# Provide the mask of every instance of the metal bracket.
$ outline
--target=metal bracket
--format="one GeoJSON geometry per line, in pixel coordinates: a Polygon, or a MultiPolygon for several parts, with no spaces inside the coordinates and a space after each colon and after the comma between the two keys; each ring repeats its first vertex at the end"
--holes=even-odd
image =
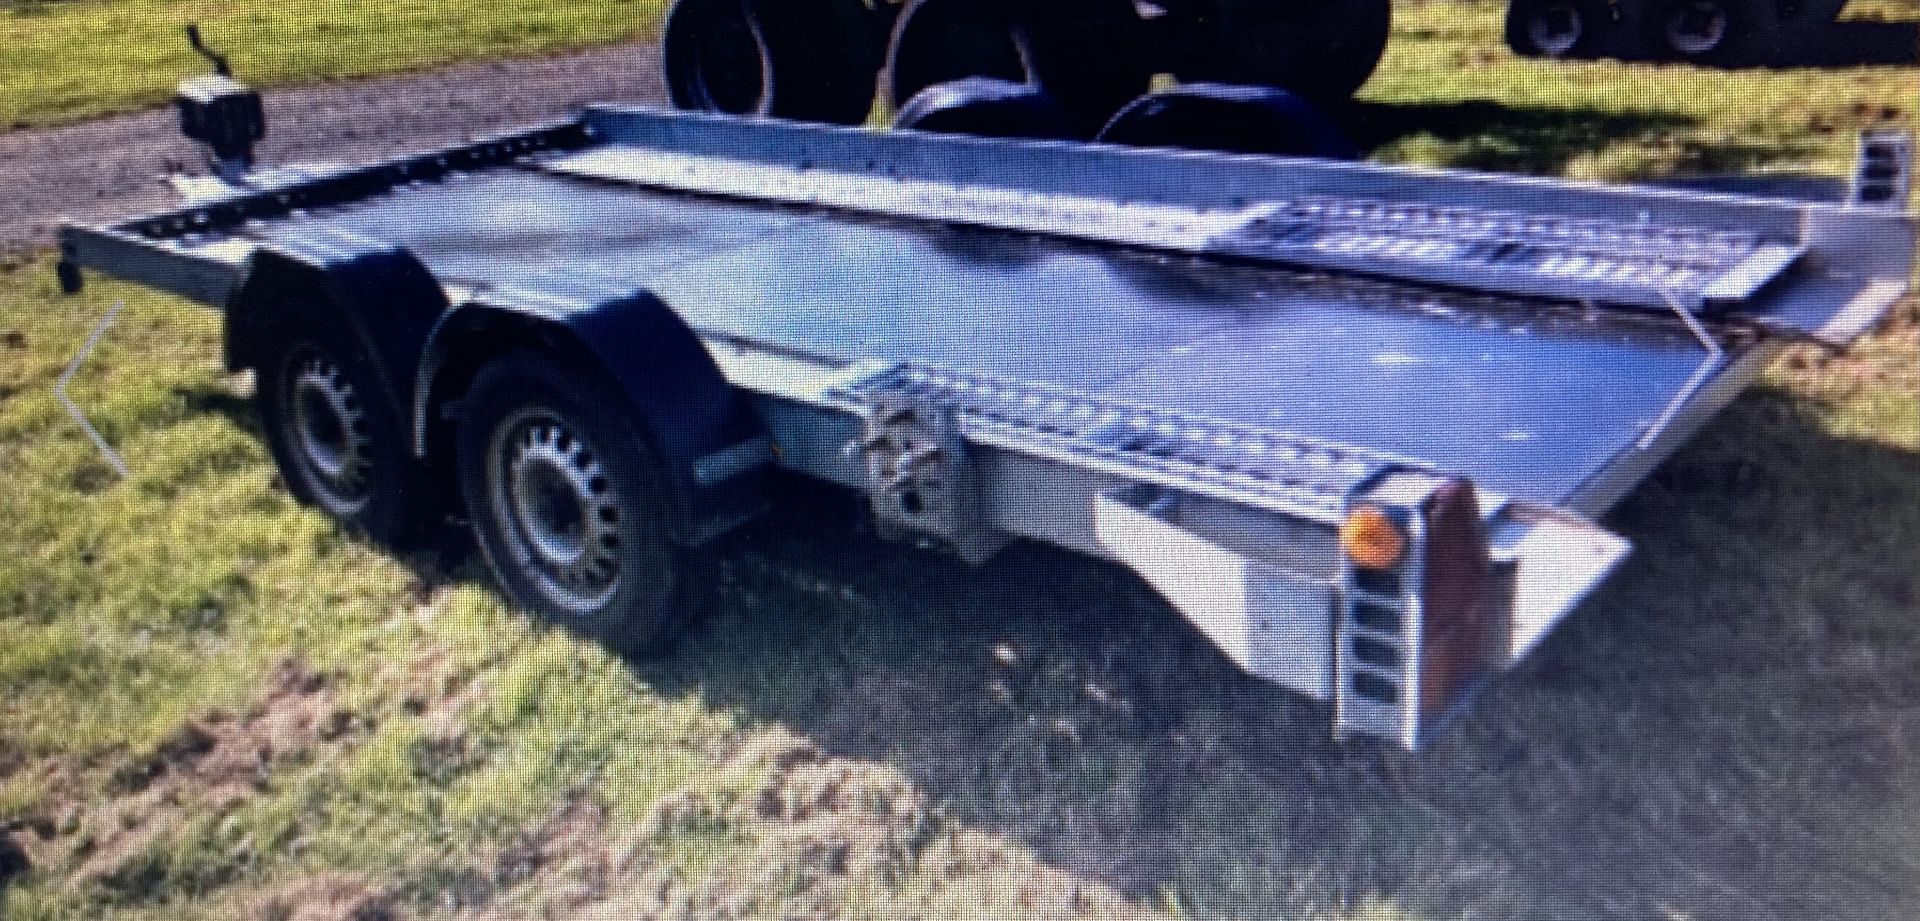
{"type": "Polygon", "coordinates": [[[1911,190],[1915,138],[1911,132],[1898,129],[1879,129],[1863,132],[1860,138],[1855,171],[1848,201],[1854,206],[1886,208],[1897,210],[1905,209],[1911,190]]]}
{"type": "Polygon", "coordinates": [[[124,479],[131,476],[130,470],[121,457],[90,422],[82,410],[68,395],[66,388],[124,308],[124,301],[117,301],[96,326],[55,384],[54,391],[57,398],[74,421],[80,426],[118,475],[124,479]]]}
{"type": "Polygon", "coordinates": [[[1694,314],[1669,292],[1662,291],[1671,312],[1677,316],[1707,353],[1706,357],[1640,438],[1636,446],[1642,451],[1650,449],[1672,424],[1684,407],[1714,373],[1722,369],[1726,362],[1726,351],[1694,314]]]}
{"type": "Polygon", "coordinates": [[[1007,537],[993,530],[986,522],[974,470],[953,408],[902,394],[875,394],[866,412],[862,437],[847,448],[865,461],[870,506],[881,535],[890,540],[939,543],[971,562],[983,562],[1007,543],[1007,537]]]}

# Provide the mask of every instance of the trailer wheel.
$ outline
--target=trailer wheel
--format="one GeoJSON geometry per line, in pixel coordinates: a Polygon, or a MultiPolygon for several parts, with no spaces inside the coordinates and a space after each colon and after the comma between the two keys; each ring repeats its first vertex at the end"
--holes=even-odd
{"type": "Polygon", "coordinates": [[[672,102],[682,109],[849,124],[861,122],[870,111],[885,38],[885,19],[857,0],[678,0],[668,17],[664,40],[665,73],[672,102]]]}
{"type": "Polygon", "coordinates": [[[481,371],[468,394],[456,438],[460,486],[478,544],[498,581],[513,601],[544,619],[633,655],[659,652],[671,642],[689,610],[689,590],[699,581],[684,577],[691,555],[668,538],[674,508],[667,471],[646,438],[619,409],[618,395],[540,355],[517,351],[481,371]]]}
{"type": "Polygon", "coordinates": [[[1740,63],[1762,46],[1773,25],[1761,4],[1752,0],[1664,0],[1653,6],[1647,21],[1647,43],[1657,58],[1720,65],[1740,63]]]}
{"type": "Polygon", "coordinates": [[[1139,47],[1141,23],[1130,0],[1042,0],[1024,4],[1016,0],[914,0],[896,20],[888,54],[889,98],[899,107],[928,87],[971,77],[988,77],[1038,86],[1059,102],[1079,136],[1090,136],[1119,106],[1146,89],[1152,73],[1139,47]]]}
{"type": "Polygon", "coordinates": [[[1193,43],[1198,52],[1174,70],[1184,80],[1260,85],[1284,89],[1321,102],[1348,99],[1370,78],[1384,54],[1391,32],[1392,0],[1220,0],[1215,14],[1201,19],[1204,37],[1193,43]]]}
{"type": "Polygon", "coordinates": [[[269,448],[288,490],[295,498],[384,544],[400,544],[414,532],[427,506],[423,471],[407,449],[406,426],[394,406],[381,396],[371,358],[346,330],[316,318],[300,321],[277,335],[260,358],[255,401],[269,448]]]}
{"type": "Polygon", "coordinates": [[[1610,8],[1604,0],[1515,0],[1509,7],[1505,25],[1505,38],[1510,49],[1524,57],[1564,58],[1585,56],[1593,48],[1600,33],[1611,20],[1610,8]]]}

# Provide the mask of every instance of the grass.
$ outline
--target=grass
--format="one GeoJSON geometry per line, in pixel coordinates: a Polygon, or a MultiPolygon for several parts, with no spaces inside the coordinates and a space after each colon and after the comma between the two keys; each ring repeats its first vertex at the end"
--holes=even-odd
{"type": "MultiPolygon", "coordinates": [[[[919,917],[1148,916],[1340,919],[1913,917],[1920,908],[1920,580],[1911,549],[1920,521],[1920,316],[1914,306],[1843,359],[1796,351],[1608,519],[1640,547],[1629,566],[1432,750],[1418,757],[1326,740],[1324,710],[1240,676],[1135,582],[1086,561],[1019,549],[980,572],[861,542],[804,515],[749,534],[734,549],[710,621],[671,659],[634,664],[524,622],[500,605],[457,540],[395,558],[286,500],[257,437],[246,383],[221,372],[218,317],[168,298],[105,282],[65,301],[43,259],[0,271],[0,828],[31,866],[0,888],[0,918],[231,918],[621,915],[919,917]],[[125,298],[128,313],[75,384],[75,394],[135,471],[121,482],[62,414],[50,387],[100,308],[125,298]]],[[[1852,121],[1824,133],[1815,119],[1910,106],[1913,69],[1759,72],[1517,62],[1496,52],[1493,5],[1408,4],[1393,53],[1362,106],[1389,158],[1614,177],[1747,167],[1830,178],[1844,175],[1852,121]]]]}
{"type": "Polygon", "coordinates": [[[357,730],[337,756],[288,765],[268,792],[214,822],[185,822],[151,853],[151,871],[66,892],[47,905],[139,904],[151,888],[198,891],[248,874],[230,852],[240,840],[269,851],[298,838],[310,864],[407,875],[517,831],[551,802],[525,793],[597,787],[627,820],[692,774],[691,741],[728,731],[728,715],[648,695],[625,668],[590,648],[526,629],[477,587],[449,587],[424,597],[419,575],[287,503],[216,362],[217,330],[212,318],[142,292],[108,290],[141,318],[116,334],[78,394],[139,470],[133,479],[118,483],[69,431],[47,387],[83,317],[53,302],[36,266],[6,275],[0,313],[26,343],[5,356],[0,544],[10,561],[0,572],[0,685],[7,697],[0,761],[8,762],[2,822],[45,808],[47,796],[85,808],[145,777],[187,725],[215,713],[246,714],[290,656],[325,682],[336,712],[357,730]],[[486,686],[466,701],[458,731],[437,734],[422,707],[456,683],[486,686]],[[77,772],[55,778],[13,768],[49,757],[77,772]]]}
{"type": "MultiPolygon", "coordinates": [[[[1556,63],[1517,61],[1500,46],[1500,3],[1397,3],[1399,28],[1381,70],[1363,91],[1358,134],[1385,145],[1378,156],[1390,160],[1614,180],[1703,172],[1793,171],[1825,176],[1844,176],[1859,129],[1886,121],[1912,123],[1914,69],[1897,67],[1747,69],[1731,71],[1594,62],[1556,63]]],[[[1920,19],[1920,5],[1907,0],[1855,0],[1847,16],[1904,20],[1920,19]]]]}
{"type": "Polygon", "coordinates": [[[199,22],[210,44],[229,55],[236,73],[257,86],[272,86],[389,73],[463,61],[545,53],[654,35],[667,5],[665,0],[312,0],[280,4],[194,0],[51,0],[0,4],[0,130],[49,125],[166,102],[181,76],[204,71],[207,65],[190,50],[182,33],[186,23],[199,22]]]}

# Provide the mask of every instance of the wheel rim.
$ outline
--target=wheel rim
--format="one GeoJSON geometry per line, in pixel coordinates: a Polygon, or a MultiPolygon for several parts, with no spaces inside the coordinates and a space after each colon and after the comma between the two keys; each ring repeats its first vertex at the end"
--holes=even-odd
{"type": "Polygon", "coordinates": [[[364,404],[338,364],[329,356],[311,347],[297,352],[289,365],[285,390],[289,404],[283,416],[283,442],[291,446],[299,466],[307,476],[321,505],[337,515],[350,515],[365,507],[371,496],[371,443],[364,404]]]}
{"type": "Polygon", "coordinates": [[[489,490],[493,515],[515,558],[555,607],[574,613],[587,614],[603,606],[618,590],[621,576],[619,527],[621,516],[619,499],[597,453],[568,422],[548,411],[529,410],[513,415],[496,428],[490,453],[489,490]]]}
{"type": "Polygon", "coordinates": [[[1668,44],[1679,53],[1691,57],[1709,54],[1720,48],[1727,38],[1730,28],[1730,19],[1724,6],[1711,0],[1695,0],[1680,4],[1671,10],[1665,24],[1665,33],[1668,44]]]}
{"type": "Polygon", "coordinates": [[[1556,3],[1537,10],[1528,19],[1526,32],[1529,40],[1541,53],[1551,56],[1564,55],[1574,50],[1584,36],[1584,21],[1580,11],[1571,4],[1556,3]]]}
{"type": "Polygon", "coordinates": [[[690,68],[693,92],[701,108],[734,114],[748,114],[757,110],[767,85],[767,58],[764,40],[757,23],[742,4],[728,4],[712,10],[694,32],[690,47],[691,55],[690,68]]]}

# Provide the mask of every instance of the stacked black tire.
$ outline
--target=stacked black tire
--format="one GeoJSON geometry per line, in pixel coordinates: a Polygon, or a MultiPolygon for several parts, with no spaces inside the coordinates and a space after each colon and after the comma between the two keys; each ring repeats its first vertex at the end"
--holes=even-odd
{"type": "Polygon", "coordinates": [[[681,108],[844,124],[863,122],[878,95],[897,111],[985,129],[973,132],[1093,139],[1116,114],[1147,92],[1156,74],[1170,74],[1186,83],[1264,88],[1318,105],[1347,99],[1370,77],[1388,44],[1392,0],[1163,0],[1151,7],[1126,0],[686,0],[678,0],[667,21],[666,73],[673,101],[681,108]],[[965,97],[1007,114],[1008,122],[953,118],[953,100],[965,97]]]}
{"type": "Polygon", "coordinates": [[[1761,64],[1775,62],[1812,31],[1830,25],[1848,0],[1511,0],[1506,23],[1506,42],[1516,53],[1531,57],[1583,59],[1602,58],[1684,62],[1720,66],[1761,64]]]}

